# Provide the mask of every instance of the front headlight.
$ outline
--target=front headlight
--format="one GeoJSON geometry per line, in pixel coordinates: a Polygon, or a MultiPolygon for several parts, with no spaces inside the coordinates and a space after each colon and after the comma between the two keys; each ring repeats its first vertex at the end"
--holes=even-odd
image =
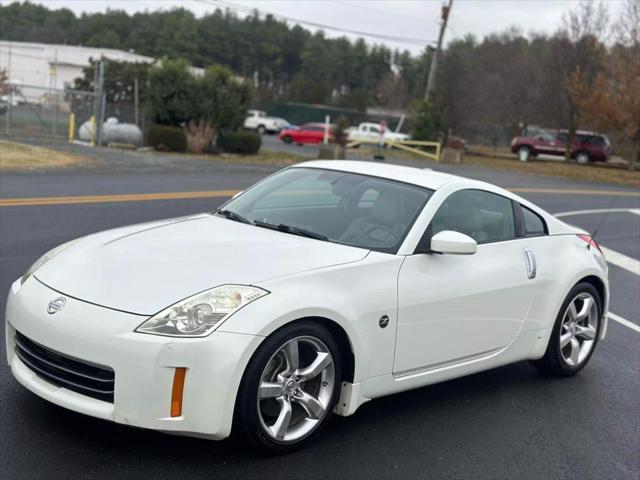
{"type": "Polygon", "coordinates": [[[60,245],[49,251],[42,256],[25,272],[21,278],[21,285],[25,283],[28,278],[37,270],[54,257],[62,251],[70,246],[78,239],[75,239],[60,245]]]}
{"type": "Polygon", "coordinates": [[[141,324],[135,331],[141,333],[169,336],[184,337],[203,337],[209,334],[225,320],[241,308],[255,300],[270,293],[260,288],[242,285],[222,285],[200,293],[179,302],[158,313],[141,324]]]}

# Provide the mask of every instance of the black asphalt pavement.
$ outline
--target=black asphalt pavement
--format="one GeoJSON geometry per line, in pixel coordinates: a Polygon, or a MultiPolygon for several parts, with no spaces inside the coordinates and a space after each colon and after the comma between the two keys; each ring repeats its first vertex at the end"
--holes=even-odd
{"type": "MultiPolygon", "coordinates": [[[[440,384],[371,401],[350,418],[333,417],[320,441],[299,453],[279,458],[259,458],[235,441],[216,442],[171,436],[122,426],[84,416],[53,405],[30,393],[14,380],[5,361],[0,364],[0,477],[4,479],[111,478],[206,479],[424,478],[541,479],[640,479],[640,332],[611,321],[607,339],[599,345],[589,365],[576,378],[548,379],[524,362],[440,384]]],[[[0,298],[5,299],[11,283],[43,252],[69,239],[116,226],[213,210],[224,198],[65,205],[0,207],[0,298]]],[[[245,165],[162,162],[128,165],[138,157],[122,155],[114,168],[47,173],[5,174],[0,177],[1,198],[243,189],[276,169],[274,167],[245,165]]],[[[629,192],[634,189],[459,166],[428,166],[514,188],[603,190],[629,192]]],[[[609,214],[597,238],[603,245],[636,261],[640,260],[640,216],[630,211],[609,214]]],[[[640,318],[640,276],[617,265],[611,265],[611,311],[637,325],[640,318]]],[[[552,213],[608,208],[617,196],[559,193],[521,193],[552,213]]],[[[602,219],[601,212],[563,218],[592,232],[602,219]]],[[[640,196],[621,195],[615,202],[615,208],[640,209],[640,196]]],[[[4,332],[0,350],[5,357],[4,332]]]]}

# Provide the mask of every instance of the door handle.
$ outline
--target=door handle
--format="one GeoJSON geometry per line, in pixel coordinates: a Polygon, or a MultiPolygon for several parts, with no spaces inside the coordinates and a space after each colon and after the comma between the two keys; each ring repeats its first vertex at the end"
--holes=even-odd
{"type": "Polygon", "coordinates": [[[529,247],[525,247],[523,251],[524,251],[525,262],[527,269],[527,275],[528,279],[533,279],[536,277],[537,269],[536,261],[534,253],[529,247]]]}

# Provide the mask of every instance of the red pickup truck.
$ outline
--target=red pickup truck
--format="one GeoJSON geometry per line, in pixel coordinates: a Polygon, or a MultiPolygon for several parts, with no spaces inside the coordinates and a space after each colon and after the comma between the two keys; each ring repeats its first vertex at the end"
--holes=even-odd
{"type": "MultiPolygon", "coordinates": [[[[543,131],[532,137],[515,137],[511,144],[511,151],[517,154],[519,160],[526,162],[540,154],[564,156],[568,134],[568,130],[550,130],[543,131]]],[[[576,132],[571,150],[571,157],[581,164],[585,164],[594,161],[606,161],[611,155],[612,151],[609,139],[604,135],[593,132],[580,130],[576,132]]]]}

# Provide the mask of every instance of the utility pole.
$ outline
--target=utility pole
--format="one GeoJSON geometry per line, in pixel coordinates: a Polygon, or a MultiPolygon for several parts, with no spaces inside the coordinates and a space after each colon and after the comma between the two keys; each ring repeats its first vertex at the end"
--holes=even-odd
{"type": "Polygon", "coordinates": [[[441,26],[437,46],[432,58],[430,65],[425,96],[425,101],[428,101],[431,94],[435,86],[435,82],[438,60],[442,47],[443,40],[447,25],[447,23],[452,6],[454,0],[449,0],[448,5],[442,5],[441,26]]]}
{"type": "Polygon", "coordinates": [[[134,123],[139,127],[140,127],[139,118],[139,90],[138,79],[139,78],[135,77],[134,82],[134,123]]]}
{"type": "Polygon", "coordinates": [[[101,59],[98,66],[98,79],[96,97],[98,109],[97,110],[97,119],[96,117],[97,124],[95,136],[98,146],[101,146],[103,125],[105,112],[105,98],[104,87],[105,65],[104,59],[101,59]]]}

